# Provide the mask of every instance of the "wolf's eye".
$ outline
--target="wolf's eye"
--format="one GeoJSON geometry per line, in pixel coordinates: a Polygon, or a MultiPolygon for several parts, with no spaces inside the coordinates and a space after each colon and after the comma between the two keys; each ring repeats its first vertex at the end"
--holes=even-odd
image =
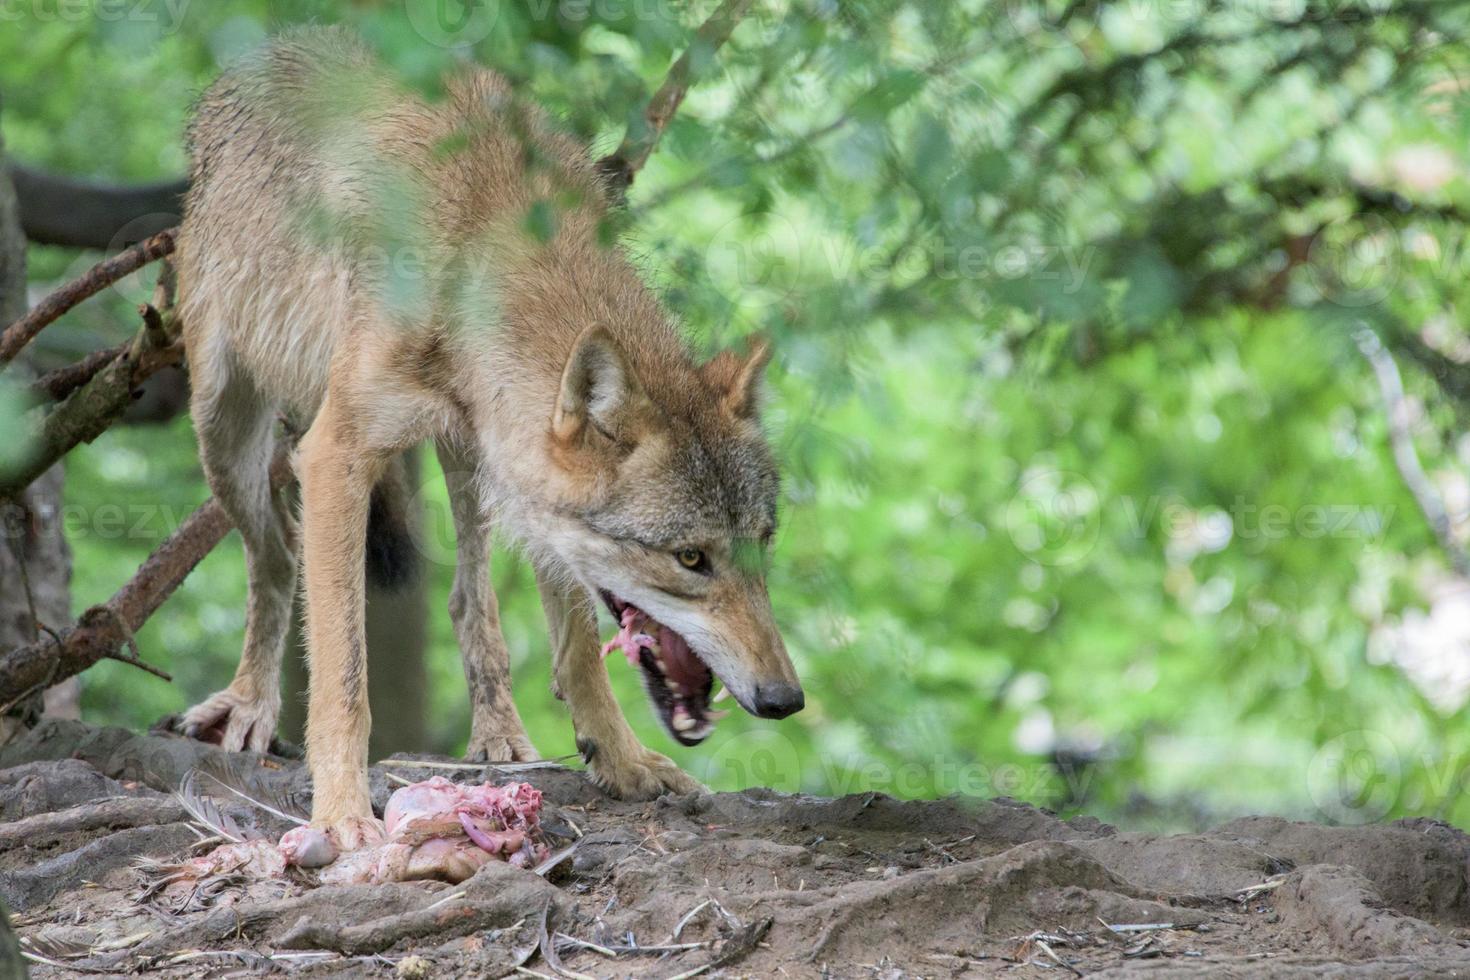
{"type": "Polygon", "coordinates": [[[708,560],[705,552],[696,548],[683,548],[675,552],[675,557],[682,566],[688,570],[701,572],[708,571],[708,560]]]}

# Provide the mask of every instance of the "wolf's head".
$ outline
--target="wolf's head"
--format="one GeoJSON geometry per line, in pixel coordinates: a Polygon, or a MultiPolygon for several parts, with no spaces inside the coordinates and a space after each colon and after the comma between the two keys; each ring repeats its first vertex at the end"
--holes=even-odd
{"type": "Polygon", "coordinates": [[[716,677],[743,708],[760,717],[781,718],[803,708],[804,696],[774,621],[765,582],[767,554],[775,529],[779,474],[756,418],[758,387],[770,348],[759,342],[746,357],[724,352],[700,367],[666,351],[630,358],[608,330],[593,326],[580,335],[564,368],[551,422],[552,455],[561,471],[576,481],[578,504],[566,512],[554,546],[573,575],[607,607],[622,630],[615,642],[641,668],[646,689],[658,717],[676,740],[690,746],[708,737],[719,714],[709,709],[716,677]]]}

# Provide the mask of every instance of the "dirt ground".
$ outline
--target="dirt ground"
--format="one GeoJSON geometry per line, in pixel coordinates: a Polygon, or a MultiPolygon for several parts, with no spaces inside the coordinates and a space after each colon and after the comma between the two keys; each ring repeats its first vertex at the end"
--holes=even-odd
{"type": "MultiPolygon", "coordinates": [[[[1123,832],[1087,817],[1067,821],[1017,802],[899,802],[876,793],[829,799],[753,790],[631,804],[606,799],[577,771],[556,767],[514,773],[422,767],[402,758],[372,771],[377,803],[403,778],[526,779],[546,793],[545,824],[557,848],[577,847],[546,877],[493,862],[464,884],[318,885],[306,871],[267,881],[225,877],[183,896],[146,889],[161,873],[138,865],[186,859],[200,836],[173,791],[192,769],[212,773],[288,811],[310,805],[301,765],[272,757],[227,754],[177,738],[50,721],[0,752],[0,887],[36,977],[148,973],[173,977],[281,972],[309,975],[690,977],[1387,977],[1470,976],[1470,838],[1450,826],[1422,819],[1364,828],[1332,828],[1265,817],[1242,818],[1202,834],[1167,836],[1123,832]]],[[[211,794],[227,816],[275,835],[290,826],[222,792],[211,794]]]]}

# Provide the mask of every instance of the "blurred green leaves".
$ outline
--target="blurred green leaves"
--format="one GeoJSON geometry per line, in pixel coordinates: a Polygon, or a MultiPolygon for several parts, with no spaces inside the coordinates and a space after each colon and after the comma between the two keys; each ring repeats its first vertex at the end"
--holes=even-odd
{"type": "MultiPolygon", "coordinates": [[[[808,710],[777,725],[734,714],[701,749],[672,747],[651,722],[630,671],[609,668],[639,735],[718,786],[758,781],[792,790],[1003,794],[1171,826],[1257,808],[1345,820],[1419,811],[1470,822],[1461,787],[1470,755],[1470,725],[1393,651],[1407,623],[1444,639],[1443,662],[1464,701],[1470,645],[1444,617],[1457,582],[1394,469],[1378,392],[1350,337],[1366,321],[1400,357],[1409,390],[1414,445],[1465,533],[1470,508],[1466,296],[1467,3],[1205,6],[1184,18],[1173,5],[786,0],[758,6],[708,65],[631,192],[629,221],[612,224],[705,351],[761,329],[777,339],[767,426],[783,459],[787,494],[769,571],[774,606],[808,691],[808,710]],[[1383,812],[1352,809],[1363,752],[1393,783],[1383,812]]],[[[61,171],[125,180],[182,173],[180,133],[189,101],[225,60],[287,21],[345,21],[361,31],[407,82],[434,96],[443,69],[466,58],[501,69],[599,154],[613,148],[709,8],[632,2],[280,4],[190,5],[171,29],[116,29],[88,16],[0,32],[0,126],[17,157],[61,171]]],[[[148,657],[176,673],[177,691],[104,664],[87,677],[92,716],[139,726],[220,686],[237,656],[244,587],[238,553],[213,555],[140,638],[148,657]]],[[[74,455],[68,501],[86,509],[203,498],[187,424],[118,431],[74,455]]],[[[510,557],[495,568],[523,716],[543,753],[571,752],[570,724],[546,691],[545,627],[525,563],[510,557]]],[[[157,539],[107,535],[77,532],[77,607],[108,594],[157,539]]],[[[469,717],[448,618],[435,615],[432,656],[437,748],[462,742],[469,717]]],[[[38,289],[61,277],[73,255],[33,250],[38,289]]],[[[558,202],[541,202],[524,220],[533,238],[554,234],[558,202]]],[[[434,567],[437,611],[451,570],[434,567]]]]}

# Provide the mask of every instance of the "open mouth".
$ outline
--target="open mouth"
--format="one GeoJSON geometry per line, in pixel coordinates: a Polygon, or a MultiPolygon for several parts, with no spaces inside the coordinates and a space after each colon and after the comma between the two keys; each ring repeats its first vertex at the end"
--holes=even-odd
{"type": "Polygon", "coordinates": [[[604,657],[615,650],[621,650],[630,663],[640,668],[646,692],[658,718],[676,741],[687,746],[698,745],[714,731],[715,722],[727,713],[710,709],[715,675],[693,651],[685,639],[672,629],[658,622],[638,608],[603,590],[601,596],[620,628],[618,634],[601,648],[604,657]]]}

